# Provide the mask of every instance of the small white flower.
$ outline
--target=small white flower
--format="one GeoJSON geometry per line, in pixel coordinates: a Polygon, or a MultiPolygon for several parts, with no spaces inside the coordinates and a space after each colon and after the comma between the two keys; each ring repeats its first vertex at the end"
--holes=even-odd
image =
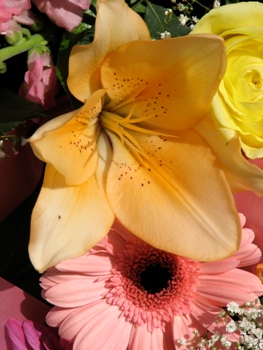
{"type": "Polygon", "coordinates": [[[233,333],[237,328],[235,321],[233,321],[233,320],[229,322],[226,326],[226,331],[229,333],[233,333]]]}
{"type": "Polygon", "coordinates": [[[178,339],[177,342],[181,345],[186,345],[187,341],[186,339],[182,338],[178,339]]]}
{"type": "Polygon", "coordinates": [[[246,332],[250,330],[252,327],[253,326],[251,322],[245,317],[243,317],[243,318],[240,322],[239,320],[239,325],[240,329],[246,332]]]}
{"type": "Polygon", "coordinates": [[[220,335],[218,333],[214,333],[216,334],[212,335],[212,337],[211,337],[214,342],[214,343],[220,339],[220,335]]]}
{"type": "Polygon", "coordinates": [[[213,6],[213,8],[217,8],[220,7],[220,1],[219,0],[215,0],[213,6]]]}
{"type": "Polygon", "coordinates": [[[227,309],[229,312],[238,313],[239,313],[240,309],[239,304],[238,304],[235,302],[231,302],[227,304],[227,309]]]}
{"type": "Polygon", "coordinates": [[[182,14],[180,14],[179,20],[182,26],[183,25],[184,26],[187,22],[189,19],[188,17],[182,14]]]}
{"type": "Polygon", "coordinates": [[[231,345],[232,344],[231,341],[227,340],[225,333],[224,335],[222,335],[220,340],[223,347],[225,348],[229,348],[231,345]]]}
{"type": "Polygon", "coordinates": [[[177,6],[177,9],[181,12],[185,10],[185,5],[181,3],[180,2],[177,6]]]}
{"type": "Polygon", "coordinates": [[[210,348],[216,343],[211,339],[207,341],[207,345],[209,349],[210,348]]]}
{"type": "Polygon", "coordinates": [[[166,31],[162,33],[159,33],[161,38],[162,39],[166,39],[171,38],[171,33],[167,31],[166,31]]]}
{"type": "Polygon", "coordinates": [[[171,15],[173,13],[172,9],[169,9],[164,12],[165,16],[171,15]]]}
{"type": "Polygon", "coordinates": [[[247,315],[249,319],[257,319],[259,311],[258,310],[254,308],[250,308],[247,312],[247,315]]]}
{"type": "Polygon", "coordinates": [[[195,23],[197,23],[199,20],[197,16],[192,16],[192,21],[195,23]]]}
{"type": "Polygon", "coordinates": [[[252,333],[256,338],[261,339],[262,339],[263,331],[261,328],[255,328],[252,332],[252,333]]]}
{"type": "Polygon", "coordinates": [[[230,341],[226,340],[222,341],[224,340],[221,339],[222,346],[225,348],[229,348],[230,347],[232,343],[230,341]]]}
{"type": "Polygon", "coordinates": [[[257,340],[250,336],[246,334],[242,334],[242,344],[248,346],[249,348],[256,349],[256,347],[255,347],[257,344],[257,340]]]}

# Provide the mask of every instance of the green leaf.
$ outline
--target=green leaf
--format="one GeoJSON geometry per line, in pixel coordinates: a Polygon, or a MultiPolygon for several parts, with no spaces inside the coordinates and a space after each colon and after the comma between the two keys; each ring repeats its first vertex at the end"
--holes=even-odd
{"type": "Polygon", "coordinates": [[[5,134],[12,130],[22,122],[15,122],[5,123],[0,122],[0,136],[5,134]]]}
{"type": "Polygon", "coordinates": [[[145,1],[141,0],[125,0],[126,4],[133,10],[139,14],[142,15],[145,13],[146,9],[145,1]]]}
{"type": "Polygon", "coordinates": [[[132,8],[132,9],[140,14],[144,14],[146,11],[146,6],[141,3],[137,3],[139,4],[135,4],[132,8]]]}
{"type": "Polygon", "coordinates": [[[148,1],[147,4],[146,11],[144,19],[149,29],[152,38],[156,39],[160,39],[160,34],[166,31],[170,32],[172,37],[181,36],[187,35],[190,31],[189,27],[180,25],[181,24],[173,12],[168,19],[165,13],[168,9],[163,7],[159,5],[156,5],[148,1]]]}
{"type": "Polygon", "coordinates": [[[9,131],[22,122],[28,119],[39,118],[48,118],[48,116],[39,104],[31,102],[20,96],[4,88],[0,88],[0,134],[4,134],[9,131]]]}
{"type": "Polygon", "coordinates": [[[61,84],[70,100],[74,109],[78,108],[83,104],[73,96],[70,92],[67,85],[68,69],[68,65],[70,53],[73,46],[79,44],[87,44],[92,42],[94,37],[95,10],[96,9],[91,6],[88,12],[84,14],[83,22],[72,32],[65,32],[62,38],[62,41],[59,50],[58,58],[56,68],[57,75],[59,79],[61,84]]]}

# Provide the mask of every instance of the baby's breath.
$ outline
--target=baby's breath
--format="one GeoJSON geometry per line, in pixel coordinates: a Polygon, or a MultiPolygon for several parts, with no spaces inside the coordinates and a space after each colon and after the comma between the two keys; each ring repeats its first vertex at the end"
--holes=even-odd
{"type": "Polygon", "coordinates": [[[248,302],[241,306],[235,302],[231,302],[216,316],[215,321],[216,324],[224,325],[225,329],[225,333],[221,334],[218,332],[213,333],[207,332],[200,336],[196,330],[193,336],[190,340],[178,341],[180,349],[185,350],[223,350],[223,349],[252,350],[263,349],[263,332],[262,328],[263,308],[258,299],[252,302],[248,302]],[[228,336],[231,334],[235,334],[238,340],[234,341],[228,336]]]}
{"type": "MultiPolygon", "coordinates": [[[[170,0],[171,2],[172,11],[176,14],[177,18],[182,26],[186,26],[186,25],[190,27],[190,29],[193,29],[195,25],[199,20],[201,18],[199,18],[195,15],[193,15],[193,11],[197,8],[199,7],[205,13],[209,12],[212,8],[218,7],[220,6],[220,2],[219,0],[215,0],[211,7],[208,7],[201,2],[200,2],[196,0],[170,0]]],[[[169,10],[164,14],[169,17],[169,10]]]]}

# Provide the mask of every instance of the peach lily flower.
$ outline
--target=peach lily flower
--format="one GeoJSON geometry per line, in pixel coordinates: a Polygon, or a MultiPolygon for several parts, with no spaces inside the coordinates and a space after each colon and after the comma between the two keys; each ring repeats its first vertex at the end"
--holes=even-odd
{"type": "Polygon", "coordinates": [[[34,266],[41,271],[66,259],[82,255],[105,236],[116,218],[130,231],[146,242],[157,248],[198,260],[209,261],[225,258],[236,251],[240,242],[241,227],[229,186],[215,156],[203,138],[192,128],[207,112],[225,70],[225,52],[222,40],[212,35],[200,35],[177,38],[161,41],[151,41],[147,27],[143,20],[121,0],[98,0],[94,43],[74,47],[70,56],[68,84],[70,91],[85,104],[79,109],[56,118],[43,125],[29,140],[36,155],[47,163],[44,183],[32,215],[31,236],[29,251],[34,266]]]}

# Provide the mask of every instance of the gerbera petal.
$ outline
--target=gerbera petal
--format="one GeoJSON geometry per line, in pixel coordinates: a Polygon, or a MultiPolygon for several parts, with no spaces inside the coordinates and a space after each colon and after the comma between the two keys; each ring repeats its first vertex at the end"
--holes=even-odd
{"type": "Polygon", "coordinates": [[[67,274],[66,273],[62,273],[58,270],[55,271],[55,268],[52,268],[50,269],[49,270],[49,274],[48,278],[44,279],[41,276],[40,280],[40,284],[43,289],[47,289],[51,288],[55,285],[58,284],[62,284],[68,281],[69,277],[73,279],[88,279],[86,280],[91,281],[95,280],[93,278],[89,276],[81,275],[79,272],[67,274]],[[53,269],[54,272],[52,272],[52,269],[53,269]]]}
{"type": "MultiPolygon", "coordinates": [[[[60,337],[69,340],[67,341],[72,341],[80,330],[86,324],[87,320],[87,316],[89,315],[90,305],[83,305],[85,306],[69,309],[71,308],[64,309],[64,310],[68,310],[68,312],[64,314],[64,316],[67,316],[62,321],[59,328],[59,333],[60,337]]],[[[92,304],[93,305],[97,306],[96,311],[103,303],[102,304],[100,300],[92,304]]],[[[59,317],[60,319],[62,314],[63,316],[63,308],[59,311],[59,317]]],[[[49,321],[49,312],[46,319],[49,325],[50,324],[49,321]]],[[[93,317],[96,314],[92,313],[93,317]]],[[[53,316],[53,320],[54,322],[54,318],[53,316]]]]}
{"type": "MultiPolygon", "coordinates": [[[[44,182],[39,196],[33,211],[31,223],[31,232],[29,249],[30,257],[36,269],[42,271],[64,260],[85,254],[87,250],[100,241],[108,232],[114,220],[114,216],[104,192],[105,164],[108,162],[106,156],[102,149],[98,164],[96,175],[94,175],[84,184],[77,186],[67,186],[62,176],[51,166],[47,164],[44,182]],[[49,203],[48,207],[45,203],[49,203]]],[[[101,133],[100,137],[99,150],[106,141],[101,133]]]]}
{"type": "Polygon", "coordinates": [[[240,304],[256,299],[256,297],[262,295],[263,287],[259,279],[255,275],[239,269],[235,269],[218,275],[200,276],[200,283],[197,287],[197,293],[207,300],[209,303],[220,306],[225,305],[230,301],[234,301],[240,304]]]}
{"type": "Polygon", "coordinates": [[[150,36],[149,31],[145,23],[139,15],[125,4],[124,0],[100,0],[97,4],[97,12],[95,28],[95,34],[93,42],[87,45],[77,45],[73,47],[70,57],[69,64],[69,70],[68,85],[71,92],[75,97],[84,102],[91,93],[100,87],[100,64],[107,55],[125,43],[135,40],[150,40],[150,36]],[[121,14],[116,20],[116,14],[121,14]]]}
{"type": "Polygon", "coordinates": [[[66,184],[71,185],[78,185],[83,183],[89,179],[95,172],[98,161],[98,155],[96,145],[99,125],[96,123],[98,115],[102,107],[101,100],[106,90],[98,90],[90,97],[85,105],[77,111],[63,115],[52,120],[40,127],[29,140],[35,154],[42,160],[52,165],[60,174],[64,176],[66,184]]]}
{"type": "Polygon", "coordinates": [[[48,313],[46,316],[46,321],[49,326],[54,327],[59,327],[64,319],[68,316],[68,315],[83,309],[85,307],[75,308],[62,308],[55,306],[48,312],[48,313]]]}
{"type": "Polygon", "coordinates": [[[237,266],[241,267],[250,266],[255,264],[258,263],[262,255],[261,251],[256,245],[252,243],[255,237],[255,235],[253,231],[247,228],[243,228],[242,231],[242,239],[241,244],[239,249],[233,256],[233,258],[237,259],[239,261],[239,265],[237,266]]]}
{"type": "Polygon", "coordinates": [[[86,278],[76,278],[66,282],[55,285],[46,291],[45,290],[44,295],[45,299],[51,303],[60,307],[72,308],[82,306],[93,302],[98,300],[102,298],[101,293],[99,293],[100,289],[102,292],[105,282],[101,281],[93,282],[86,278]]]}
{"type": "Polygon", "coordinates": [[[193,126],[208,111],[210,104],[225,70],[225,52],[223,41],[214,36],[205,35],[203,36],[191,36],[151,42],[140,41],[132,42],[122,46],[106,58],[102,65],[101,72],[101,80],[111,100],[106,109],[120,115],[127,116],[132,110],[133,120],[145,121],[148,125],[171,130],[181,130],[193,126]]]}
{"type": "Polygon", "coordinates": [[[178,133],[176,139],[145,135],[135,132],[131,134],[135,142],[142,145],[139,152],[129,141],[125,142],[127,147],[123,147],[120,140],[110,132],[109,134],[113,147],[113,161],[109,170],[107,185],[107,195],[118,220],[134,234],[155,247],[180,255],[203,261],[211,261],[225,258],[236,251],[240,242],[240,221],[234,205],[232,196],[229,190],[223,174],[210,150],[202,139],[193,131],[178,133]]]}
{"type": "Polygon", "coordinates": [[[242,228],[243,226],[244,228],[245,222],[246,224],[246,219],[245,215],[239,212],[239,216],[242,228]]]}
{"type": "Polygon", "coordinates": [[[239,138],[233,137],[227,144],[224,140],[218,133],[211,118],[205,118],[197,124],[195,128],[209,144],[215,153],[218,159],[219,160],[232,189],[235,192],[246,190],[253,190],[259,195],[263,195],[263,172],[256,166],[246,161],[246,160],[241,153],[241,148],[239,138]]]}
{"type": "Polygon", "coordinates": [[[206,299],[202,297],[203,296],[197,294],[195,299],[193,303],[193,308],[191,312],[192,316],[204,327],[207,329],[210,325],[214,323],[216,319],[216,315],[221,311],[222,311],[221,307],[223,304],[219,306],[214,305],[206,299]]]}
{"type": "Polygon", "coordinates": [[[199,334],[203,334],[207,331],[206,330],[200,323],[200,322],[195,319],[191,314],[186,314],[182,316],[175,316],[173,322],[173,337],[175,341],[181,338],[183,338],[189,340],[189,336],[194,336],[194,331],[198,330],[199,334]]]}
{"type": "Polygon", "coordinates": [[[75,339],[73,349],[82,350],[87,350],[87,344],[92,344],[92,350],[122,350],[127,348],[130,333],[132,325],[126,321],[124,317],[121,317],[120,312],[117,307],[108,305],[107,305],[105,300],[90,305],[84,314],[85,316],[85,324],[80,328],[75,339]]]}
{"type": "MultiPolygon", "coordinates": [[[[155,329],[152,333],[147,330],[147,326],[145,325],[138,327],[132,327],[129,343],[128,349],[133,350],[149,349],[154,350],[172,350],[176,348],[173,343],[171,334],[167,334],[160,328],[155,329]]],[[[166,332],[170,331],[169,333],[171,333],[170,329],[166,332]]],[[[168,327],[170,328],[170,324],[168,327]]]]}

